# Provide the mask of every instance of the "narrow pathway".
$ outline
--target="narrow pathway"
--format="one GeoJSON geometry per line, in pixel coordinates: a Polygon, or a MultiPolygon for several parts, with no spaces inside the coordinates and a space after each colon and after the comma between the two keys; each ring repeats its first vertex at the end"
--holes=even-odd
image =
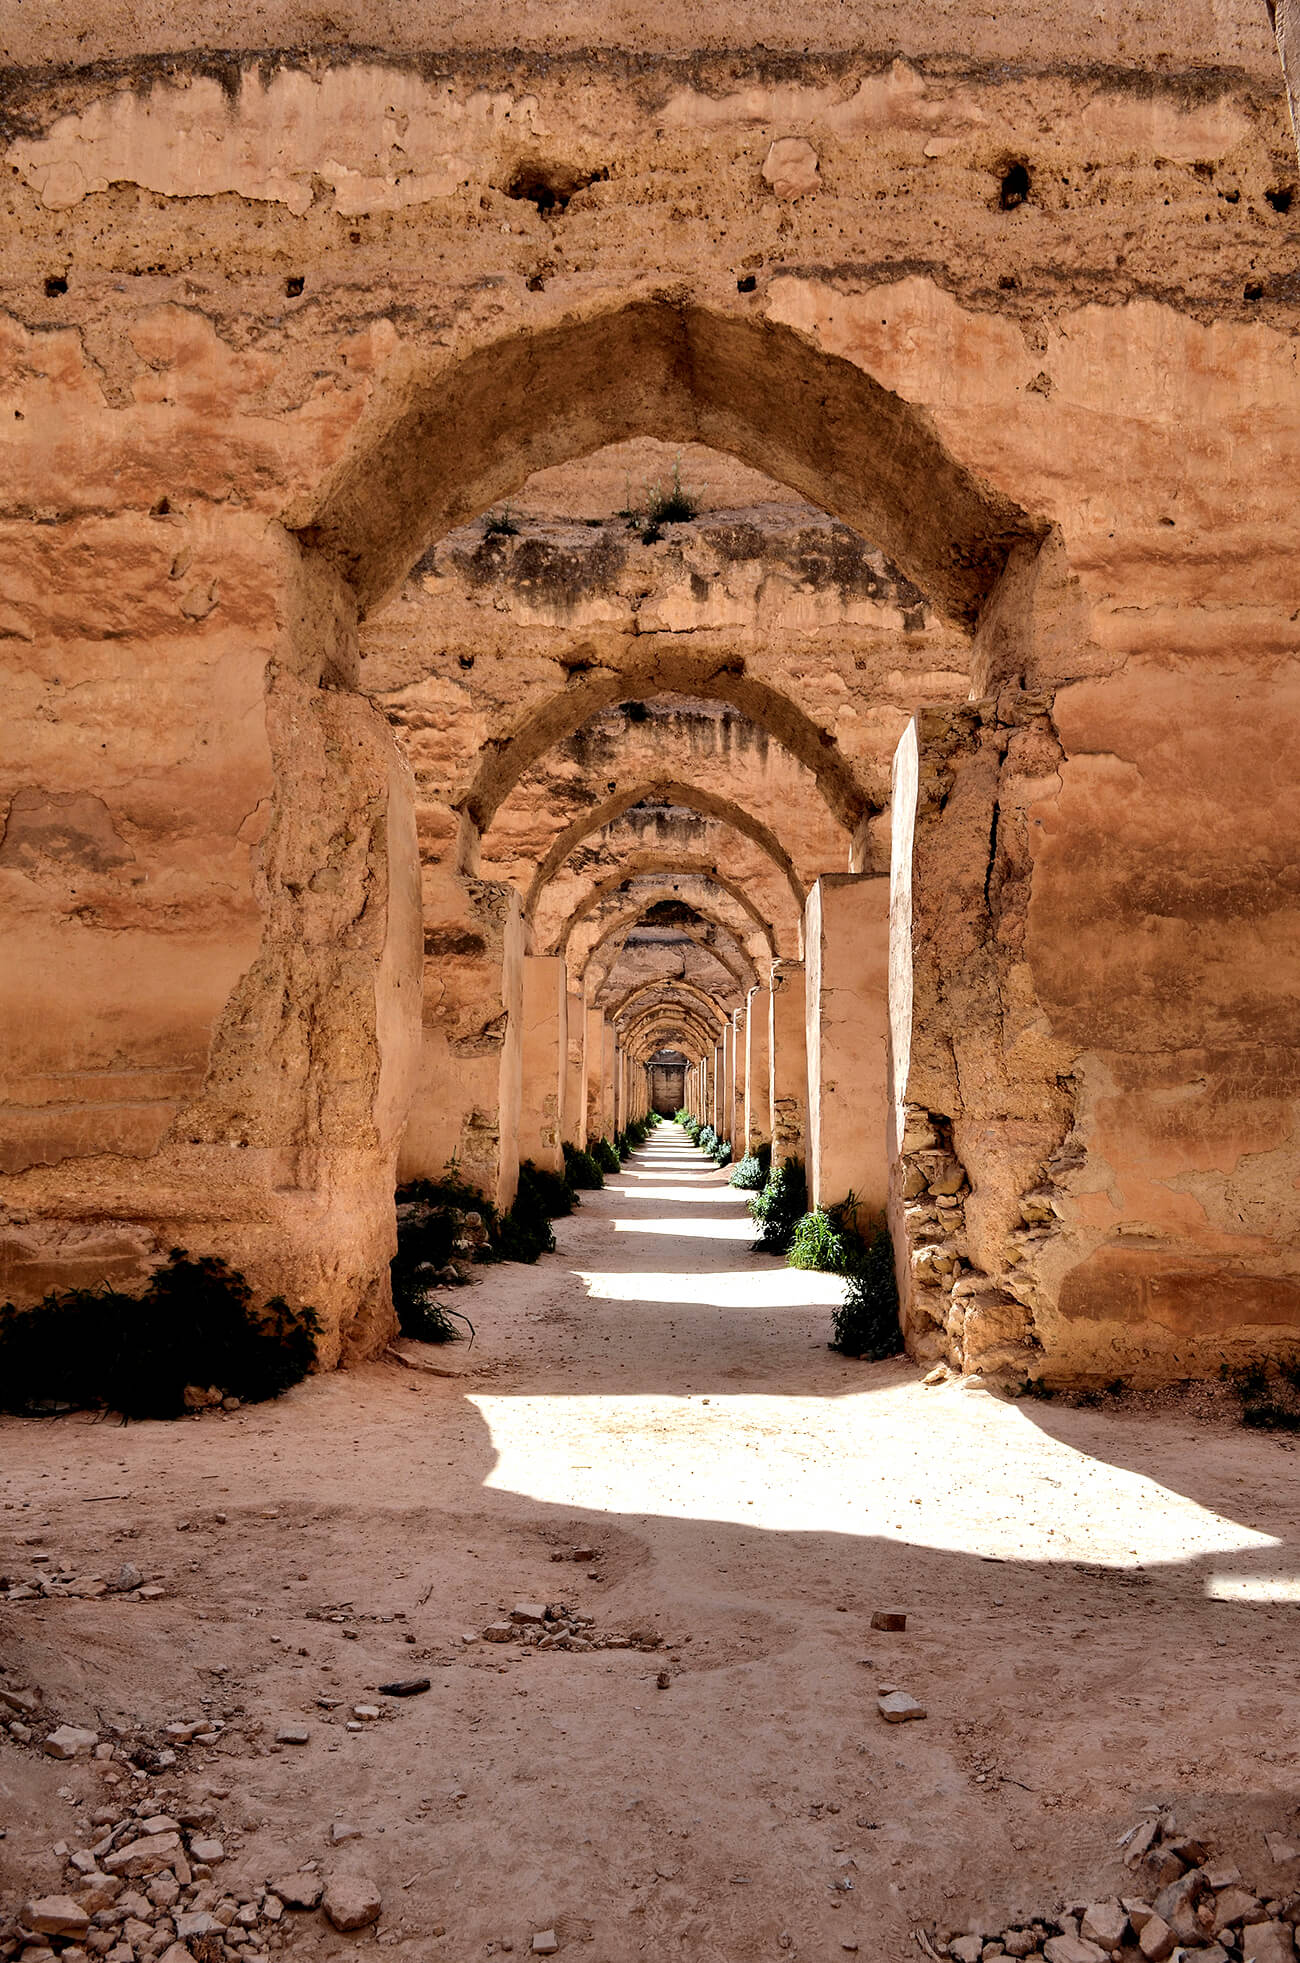
{"type": "MultiPolygon", "coordinates": [[[[381,1365],[309,1383],[276,1405],[170,1426],[2,1422],[4,1560],[12,1572],[30,1532],[83,1570],[131,1559],[167,1586],[162,1602],[67,1601],[9,1614],[7,1662],[39,1683],[63,1717],[164,1724],[207,1699],[231,1720],[224,1744],[169,1774],[229,1831],[230,1872],[261,1876],[313,1859],[373,1874],[385,1896],[380,1940],[417,1963],[525,1953],[540,1929],[592,1963],[635,1958],[918,1957],[913,1924],[994,1927],[1076,1897],[1130,1889],[1114,1841],[1147,1800],[1166,1799],[1224,1843],[1289,1823],[1278,1792],[1295,1784],[1300,1742],[1291,1681],[1300,1517],[1295,1455],[1278,1441],[1158,1413],[1076,1411],[921,1383],[911,1365],[852,1363],[825,1347],[835,1282],[753,1254],[744,1196],[668,1125],[557,1229],[558,1252],[533,1268],[501,1267],[464,1295],[478,1340],[431,1354],[446,1378],[381,1365]],[[481,1637],[520,1602],[560,1603],[590,1620],[584,1641],[638,1633],[648,1646],[541,1651],[481,1637]],[[351,1705],[418,1671],[432,1688],[348,1732],[351,1705]],[[908,1688],[927,1706],[925,1722],[887,1727],[875,1710],[881,1682],[908,1688]],[[872,1630],[876,1609],[906,1612],[904,1633],[872,1630]],[[308,1726],[306,1747],[275,1745],[286,1720],[308,1726]],[[330,1847],[333,1820],[358,1826],[361,1838],[330,1847]]],[[[49,1844],[68,1827],[58,1788],[97,1777],[3,1747],[9,1834],[0,1856],[49,1887],[49,1844]]],[[[312,1958],[356,1947],[313,1920],[290,1942],[312,1958]]]]}

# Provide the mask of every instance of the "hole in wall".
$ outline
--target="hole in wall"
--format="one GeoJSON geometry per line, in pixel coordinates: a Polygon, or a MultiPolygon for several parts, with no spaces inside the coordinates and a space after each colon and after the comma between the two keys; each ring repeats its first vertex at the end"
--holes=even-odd
{"type": "Polygon", "coordinates": [[[1004,169],[1000,184],[998,201],[1000,210],[1008,211],[1018,208],[1029,200],[1031,189],[1030,173],[1024,161],[1014,161],[1004,169]]]}
{"type": "Polygon", "coordinates": [[[1291,209],[1295,193],[1295,187],[1291,185],[1272,187],[1264,192],[1265,200],[1275,213],[1287,214],[1291,209]]]}
{"type": "Polygon", "coordinates": [[[286,279],[285,290],[287,297],[298,297],[303,293],[305,281],[303,276],[291,276],[286,279]]]}
{"type": "Polygon", "coordinates": [[[59,275],[46,276],[44,283],[44,290],[46,297],[52,298],[61,296],[67,293],[68,285],[66,277],[59,275]]]}
{"type": "Polygon", "coordinates": [[[507,188],[507,195],[512,199],[533,203],[541,215],[563,211],[576,193],[594,183],[608,180],[608,170],[604,168],[590,172],[579,172],[567,167],[552,164],[528,163],[521,166],[507,188]]]}
{"type": "Polygon", "coordinates": [[[756,279],[752,274],[737,280],[737,292],[744,294],[753,293],[756,289],[757,283],[756,279]]]}

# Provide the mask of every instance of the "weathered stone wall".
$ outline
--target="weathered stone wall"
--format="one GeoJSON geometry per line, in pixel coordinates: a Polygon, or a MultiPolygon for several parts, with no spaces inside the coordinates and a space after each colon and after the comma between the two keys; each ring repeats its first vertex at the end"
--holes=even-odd
{"type": "MultiPolygon", "coordinates": [[[[1158,7],[1109,26],[1074,8],[1000,24],[960,7],[798,25],[824,54],[709,53],[743,12],[696,23],[677,57],[640,21],[628,56],[576,54],[580,12],[555,16],[546,52],[495,53],[486,17],[470,54],[148,59],[112,17],[7,28],[0,512],[8,708],[0,884],[6,927],[5,1244],[14,1294],[96,1274],[137,1276],[173,1240],[218,1251],[327,1314],[330,1354],[383,1336],[393,1162],[425,1170],[452,1157],[506,1196],[520,1092],[517,1022],[524,927],[479,835],[503,812],[502,858],[524,862],[528,828],[505,825],[547,775],[540,759],[619,703],[672,693],[727,703],[796,760],[859,870],[884,871],[889,755],[912,713],[921,729],[910,1074],[896,1091],[964,1170],[958,1262],[1024,1325],[1005,1337],[1065,1374],[1169,1373],[1293,1338],[1297,1324],[1293,832],[1297,705],[1291,501],[1297,466],[1295,149],[1262,11],[1158,7]],[[732,453],[791,492],[639,543],[598,508],[560,509],[493,543],[470,521],[575,457],[649,436],[732,453]],[[418,866],[426,952],[419,1070],[416,953],[418,866]]],[[[600,899],[567,937],[580,975],[602,932],[656,892],[649,869],[600,899]]],[[[740,912],[725,918],[762,985],[784,943],[740,912]]],[[[172,49],[231,44],[197,11],[152,28],[172,49]]],[[[964,1358],[973,1321],[953,1288],[936,1327],[964,1358]]],[[[694,871],[660,896],[716,909],[718,888],[694,871]]],[[[433,45],[418,9],[390,30],[394,49],[433,45]]],[[[797,813],[792,863],[816,855],[797,813]]],[[[297,17],[267,2],[265,33],[297,17]]]]}

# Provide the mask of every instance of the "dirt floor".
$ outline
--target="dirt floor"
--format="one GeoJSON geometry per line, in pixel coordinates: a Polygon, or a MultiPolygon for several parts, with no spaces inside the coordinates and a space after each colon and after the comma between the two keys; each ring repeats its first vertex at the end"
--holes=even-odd
{"type": "Polygon", "coordinates": [[[361,1936],[338,1935],[317,1915],[286,1918],[271,1946],[324,1958],[378,1942],[423,1963],[527,1952],[538,1930],[594,1963],[633,1958],[919,1957],[912,1930],[997,1929],[1068,1902],[1135,1892],[1115,1843],[1147,1803],[1167,1802],[1271,1894],[1300,1884],[1290,1865],[1270,1879],[1262,1834],[1296,1829],[1300,1464],[1290,1442],[1186,1414],[1011,1401],[956,1381],[928,1388],[909,1363],[859,1364],[827,1351],[827,1308],[839,1284],[751,1254],[744,1199],[669,1126],[556,1231],[560,1250],[534,1267],[500,1267],[454,1298],[478,1326],[475,1346],[409,1352],[451,1374],[430,1377],[389,1362],[311,1381],[274,1405],[126,1427],[81,1416],[0,1424],[0,1575],[30,1580],[38,1553],[80,1575],[110,1576],[130,1560],[162,1597],[34,1600],[0,1608],[0,1688],[31,1684],[44,1700],[28,1744],[0,1734],[0,1880],[6,1905],[68,1888],[55,1842],[82,1845],[106,1796],[211,1808],[226,1849],[225,1886],[317,1862],[373,1878],[384,1898],[381,1919],[361,1936]],[[208,1713],[227,1729],[157,1771],[41,1756],[41,1736],[57,1721],[148,1731],[208,1713]],[[528,1601],[564,1604],[593,1620],[590,1635],[643,1633],[663,1646],[541,1652],[479,1633],[528,1601]],[[876,1712],[881,1683],[913,1692],[929,1716],[891,1727],[876,1712]],[[421,1673],[429,1692],[399,1701],[376,1687],[421,1673]],[[880,1609],[906,1612],[904,1634],[870,1630],[880,1609]],[[342,1820],[361,1832],[335,1851],[328,1830],[342,1820]],[[286,1723],[307,1727],[307,1744],[275,1743],[286,1723]],[[383,1716],[358,1722],[350,1707],[373,1700],[383,1716]]]}

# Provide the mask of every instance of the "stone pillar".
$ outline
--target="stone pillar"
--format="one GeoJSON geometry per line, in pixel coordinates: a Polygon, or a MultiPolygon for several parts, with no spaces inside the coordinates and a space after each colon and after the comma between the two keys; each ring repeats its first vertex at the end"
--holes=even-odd
{"type": "Polygon", "coordinates": [[[566,1006],[566,1068],[564,1102],[562,1118],[562,1138],[585,1150],[587,1134],[587,1116],[583,1069],[586,1013],[585,992],[568,991],[566,1006]]]}
{"type": "Polygon", "coordinates": [[[720,1040],[715,1046],[711,1104],[712,1108],[710,1122],[715,1132],[721,1137],[723,1098],[726,1072],[725,1067],[725,1044],[720,1040]]]}
{"type": "Polygon", "coordinates": [[[744,1153],[745,1124],[747,1039],[747,1008],[743,1005],[733,1010],[731,1022],[733,1069],[732,1097],[729,1112],[731,1126],[729,1135],[733,1145],[733,1157],[740,1158],[744,1153]]]}
{"type": "Polygon", "coordinates": [[[771,990],[760,986],[750,991],[747,1001],[745,1052],[745,1094],[742,1137],[745,1154],[751,1154],[772,1138],[771,1093],[769,1059],[771,1007],[771,990]]]}
{"type": "Polygon", "coordinates": [[[772,1130],[773,1164],[779,1164],[792,1157],[806,1158],[807,1087],[806,978],[803,962],[779,959],[772,966],[769,1032],[769,1102],[772,1130]]]}
{"type": "Polygon", "coordinates": [[[444,866],[424,866],[424,1038],[412,1102],[399,1157],[398,1180],[445,1178],[449,1168],[504,1211],[512,1204],[517,1184],[522,1055],[523,968],[525,937],[518,894],[504,883],[449,877],[444,866]]]}
{"type": "Polygon", "coordinates": [[[806,1026],[808,1083],[808,1180],[811,1206],[833,1205],[853,1190],[865,1217],[884,1213],[888,1199],[889,1070],[888,1055],[889,878],[848,873],[823,875],[812,888],[805,908],[806,1026]]]}
{"type": "Polygon", "coordinates": [[[612,1143],[617,1129],[615,1108],[616,1098],[617,1064],[619,1051],[616,1034],[612,1025],[606,1019],[604,1032],[605,1050],[604,1087],[604,1108],[605,1116],[604,1133],[612,1143]]]}
{"type": "Polygon", "coordinates": [[[588,1006],[585,1015],[584,1066],[584,1084],[587,1142],[588,1147],[602,1136],[603,1128],[602,1093],[603,1051],[605,1020],[601,1009],[588,1006]]]}
{"type": "Polygon", "coordinates": [[[565,964],[561,956],[526,956],[523,963],[522,1022],[522,1080],[518,1156],[548,1170],[562,1172],[561,1125],[563,1089],[567,1068],[567,996],[565,964]]]}

